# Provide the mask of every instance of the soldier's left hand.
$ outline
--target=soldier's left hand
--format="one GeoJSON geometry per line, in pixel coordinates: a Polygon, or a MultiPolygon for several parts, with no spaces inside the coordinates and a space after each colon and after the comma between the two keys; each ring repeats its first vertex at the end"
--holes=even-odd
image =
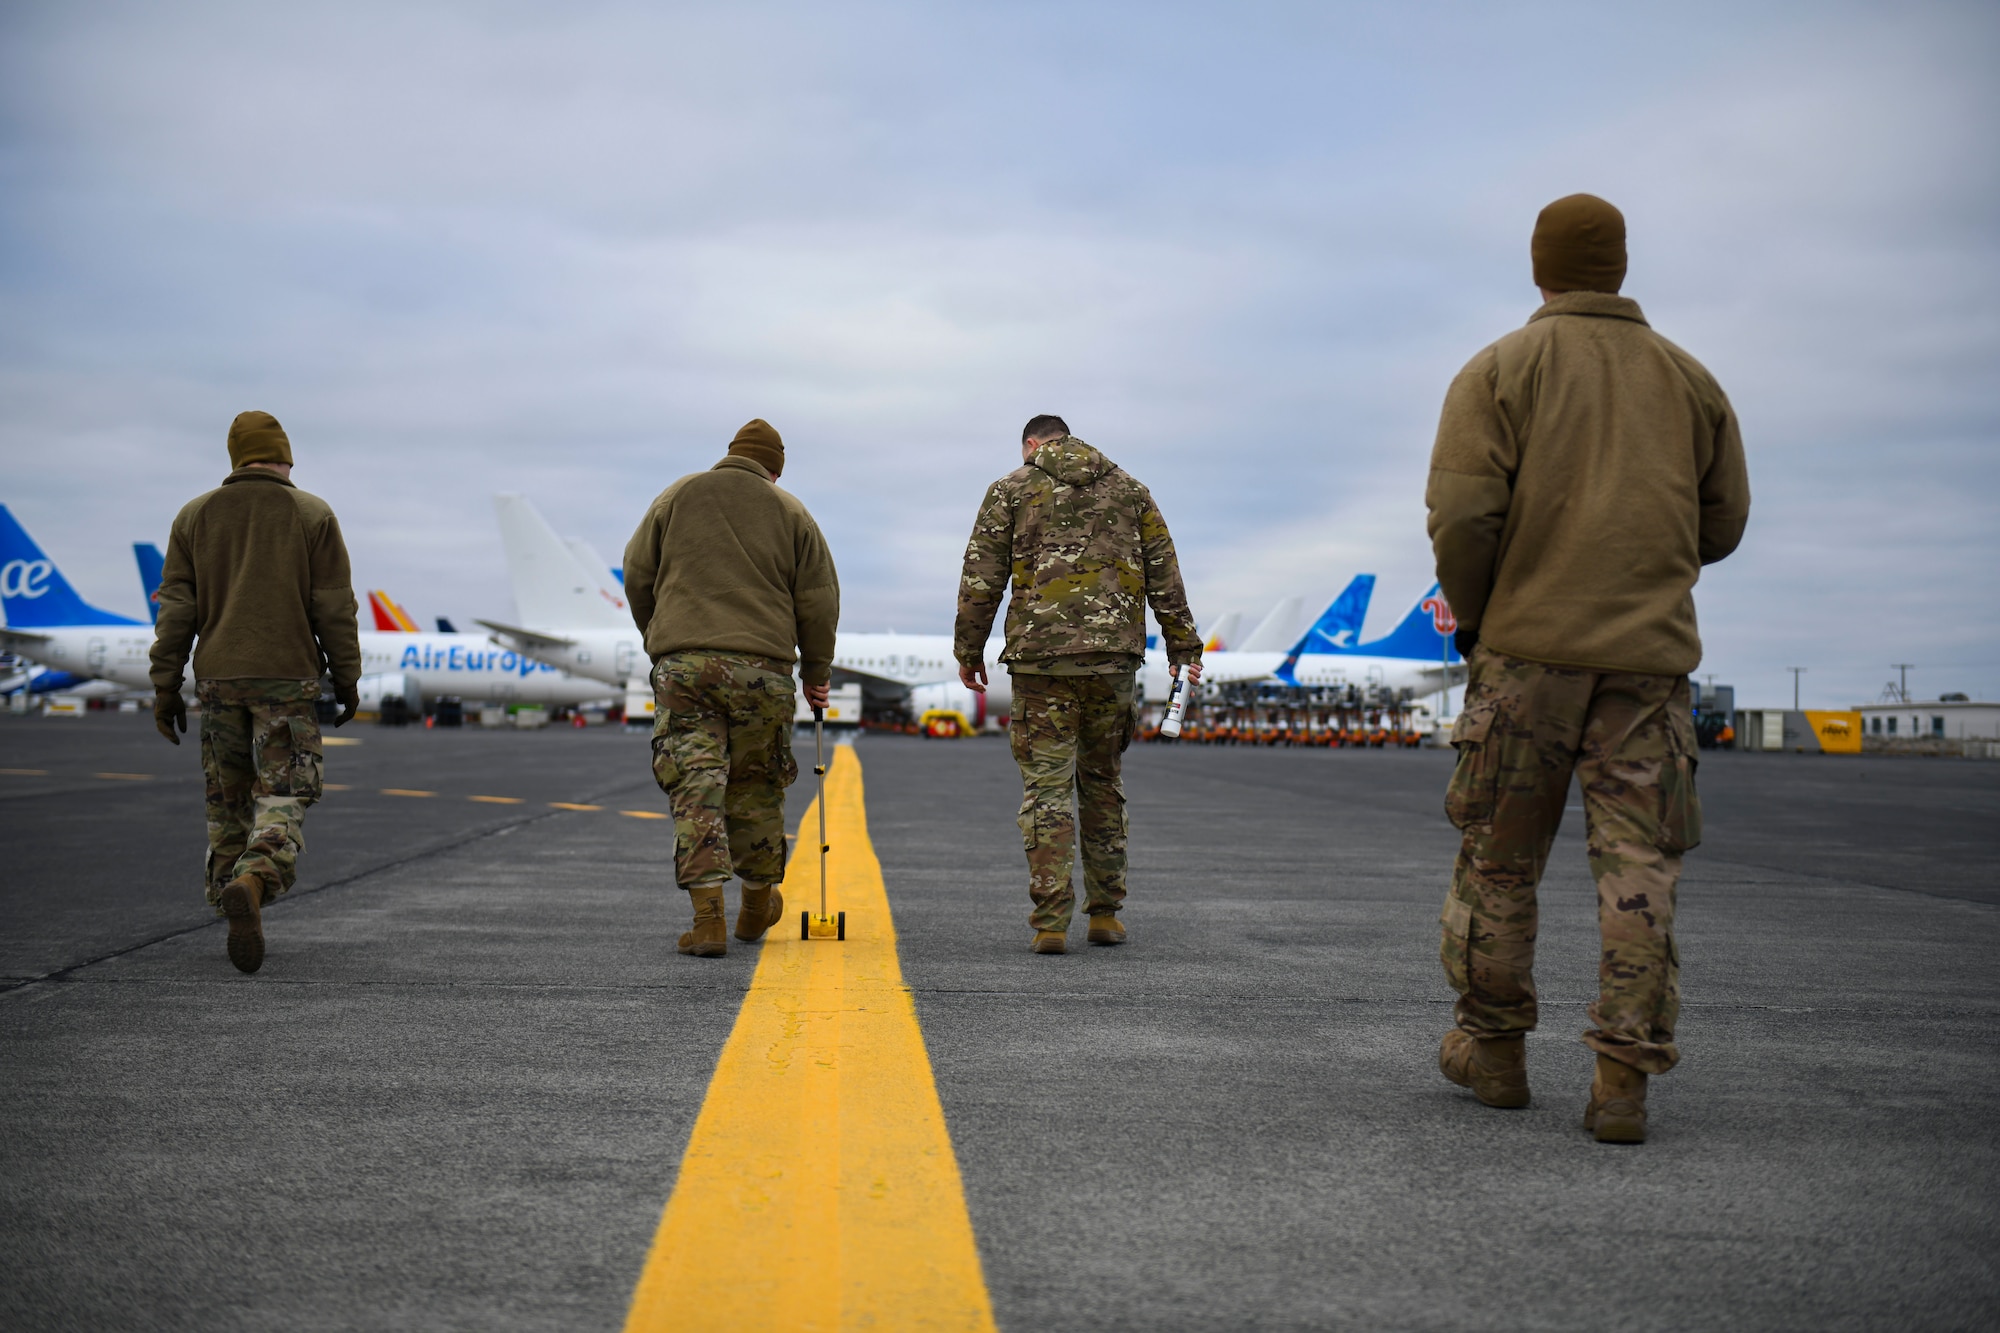
{"type": "Polygon", "coordinates": [[[1200,659],[1196,659],[1182,668],[1172,668],[1173,674],[1178,677],[1184,670],[1190,687],[1199,683],[1202,673],[1203,667],[1200,659]]]}
{"type": "Polygon", "coordinates": [[[180,737],[175,733],[185,734],[187,727],[187,711],[185,701],[178,691],[156,693],[154,708],[156,727],[167,740],[176,745],[180,745],[180,737]]]}
{"type": "Polygon", "coordinates": [[[342,709],[332,724],[337,728],[353,719],[358,709],[359,700],[358,689],[352,685],[344,689],[336,690],[335,699],[342,709]]]}
{"type": "Polygon", "coordinates": [[[979,693],[985,693],[988,686],[987,669],[983,662],[975,666],[960,665],[959,674],[961,682],[966,688],[979,693]]]}

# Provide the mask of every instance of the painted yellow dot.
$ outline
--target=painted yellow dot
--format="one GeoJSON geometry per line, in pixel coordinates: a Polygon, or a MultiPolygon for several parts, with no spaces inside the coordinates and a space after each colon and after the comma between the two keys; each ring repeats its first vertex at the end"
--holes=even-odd
{"type": "Polygon", "coordinates": [[[623,810],[618,812],[624,816],[642,819],[666,819],[670,817],[666,814],[654,811],[640,810],[623,810]]]}
{"type": "Polygon", "coordinates": [[[522,798],[485,795],[471,795],[466,798],[472,802],[496,804],[522,804],[522,798]]]}
{"type": "Polygon", "coordinates": [[[435,791],[392,788],[381,789],[381,794],[402,797],[415,797],[424,798],[436,796],[435,791]]]}
{"type": "Polygon", "coordinates": [[[48,776],[48,770],[28,768],[0,768],[0,774],[23,776],[48,776]]]}
{"type": "Polygon", "coordinates": [[[355,746],[363,744],[362,740],[350,738],[323,736],[321,742],[323,746],[328,747],[355,746]]]}
{"type": "Polygon", "coordinates": [[[328,783],[323,783],[323,790],[328,791],[344,791],[351,790],[350,784],[328,783]]]}
{"type": "Polygon", "coordinates": [[[604,809],[599,805],[570,803],[564,802],[549,802],[551,808],[572,811],[594,812],[604,809]]]}
{"type": "Polygon", "coordinates": [[[100,772],[93,775],[99,779],[125,781],[150,781],[153,775],[149,774],[124,773],[118,772],[100,772]]]}

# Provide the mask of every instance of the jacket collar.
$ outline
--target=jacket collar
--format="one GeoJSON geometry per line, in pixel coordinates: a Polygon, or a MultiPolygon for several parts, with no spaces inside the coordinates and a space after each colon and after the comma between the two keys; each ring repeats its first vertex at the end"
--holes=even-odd
{"type": "Polygon", "coordinates": [[[727,455],[710,470],[734,469],[748,471],[769,481],[776,480],[764,466],[749,458],[738,455],[727,455]]]}
{"type": "Polygon", "coordinates": [[[223,485],[249,481],[271,482],[290,488],[295,488],[295,484],[288,479],[268,469],[253,465],[246,465],[231,472],[224,480],[223,485]]]}
{"type": "Polygon", "coordinates": [[[1638,304],[1631,299],[1617,294],[1585,291],[1573,291],[1558,294],[1541,306],[1530,318],[1529,323],[1548,317],[1560,315],[1577,315],[1623,319],[1649,326],[1638,304]]]}

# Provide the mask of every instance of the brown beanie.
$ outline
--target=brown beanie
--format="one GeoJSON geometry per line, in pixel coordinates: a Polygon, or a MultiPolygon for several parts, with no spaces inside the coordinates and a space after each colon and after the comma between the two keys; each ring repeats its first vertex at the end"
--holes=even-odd
{"type": "Polygon", "coordinates": [[[761,465],[775,478],[783,472],[785,458],[783,441],[778,431],[762,419],[753,419],[738,431],[727,451],[729,455],[745,457],[761,465]]]}
{"type": "Polygon", "coordinates": [[[1589,194],[1573,194],[1547,205],[1538,216],[1531,243],[1534,282],[1541,288],[1554,292],[1581,291],[1617,293],[1627,272],[1626,232],[1623,214],[1607,201],[1589,194]]]}
{"type": "Polygon", "coordinates": [[[287,435],[281,425],[271,414],[261,411],[246,411],[238,415],[232,423],[228,436],[228,449],[233,470],[250,463],[274,463],[291,464],[293,460],[287,435]]]}

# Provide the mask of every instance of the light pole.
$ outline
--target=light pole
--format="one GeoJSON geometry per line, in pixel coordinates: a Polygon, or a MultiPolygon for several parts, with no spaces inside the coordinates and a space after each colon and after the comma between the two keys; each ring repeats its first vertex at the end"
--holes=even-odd
{"type": "Polygon", "coordinates": [[[1793,710],[1798,711],[1800,707],[1800,676],[1810,668],[1799,666],[1793,666],[1784,668],[1794,674],[1794,701],[1793,710]]]}

